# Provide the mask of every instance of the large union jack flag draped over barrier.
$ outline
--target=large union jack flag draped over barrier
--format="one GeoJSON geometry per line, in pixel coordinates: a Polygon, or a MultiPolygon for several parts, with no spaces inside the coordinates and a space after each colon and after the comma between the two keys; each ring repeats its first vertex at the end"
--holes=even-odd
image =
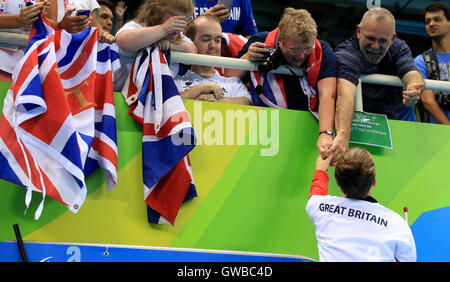
{"type": "Polygon", "coordinates": [[[104,169],[108,190],[113,189],[117,182],[117,143],[114,99],[112,87],[112,70],[120,66],[118,58],[118,48],[111,45],[98,43],[98,29],[90,28],[78,34],[70,34],[62,30],[53,30],[45,18],[35,22],[30,34],[29,43],[24,56],[12,74],[12,83],[5,99],[0,125],[0,177],[27,188],[25,203],[28,209],[34,191],[42,193],[43,198],[35,214],[35,220],[41,215],[46,194],[66,205],[74,213],[78,212],[84,201],[87,193],[85,178],[99,167],[104,169]]]}
{"type": "Polygon", "coordinates": [[[144,198],[148,208],[148,219],[150,223],[169,224],[173,225],[176,217],[181,206],[184,202],[197,196],[188,154],[195,146],[195,135],[187,112],[171,75],[165,55],[157,48],[149,47],[139,52],[137,56],[129,77],[124,85],[123,94],[130,107],[129,114],[137,121],[143,125],[143,142],[142,146],[143,166],[144,198]]]}

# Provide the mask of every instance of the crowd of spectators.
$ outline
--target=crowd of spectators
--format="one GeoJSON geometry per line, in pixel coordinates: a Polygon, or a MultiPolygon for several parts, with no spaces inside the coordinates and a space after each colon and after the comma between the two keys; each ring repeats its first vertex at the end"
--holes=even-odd
{"type": "MultiPolygon", "coordinates": [[[[439,2],[430,3],[424,10],[423,18],[427,32],[432,41],[432,48],[413,59],[409,46],[395,33],[395,19],[391,12],[383,8],[372,8],[363,14],[354,34],[334,49],[327,42],[317,38],[317,23],[306,9],[286,8],[277,27],[270,31],[259,31],[254,18],[250,0],[219,1],[215,0],[157,0],[135,1],[99,0],[38,0],[32,5],[26,5],[25,0],[2,0],[0,5],[0,30],[28,35],[32,23],[38,19],[39,14],[44,15],[52,26],[74,34],[91,27],[99,28],[99,41],[118,45],[124,52],[135,53],[150,45],[156,46],[165,51],[169,50],[215,56],[227,56],[245,59],[265,66],[257,71],[226,70],[202,65],[183,66],[172,72],[177,88],[183,98],[215,102],[222,102],[306,111],[310,111],[319,121],[319,131],[316,146],[322,160],[334,165],[348,149],[354,106],[354,100],[360,77],[367,74],[384,74],[400,77],[404,84],[405,88],[363,83],[362,88],[363,111],[385,115],[390,119],[418,122],[414,105],[421,99],[425,107],[427,120],[433,123],[450,124],[450,94],[424,90],[425,79],[449,81],[450,65],[450,14],[448,6],[439,2]],[[280,75],[271,73],[280,64],[291,70],[292,75],[280,75]],[[304,69],[305,75],[297,75],[290,67],[304,69]],[[90,15],[79,15],[78,10],[89,9],[90,15]]],[[[0,80],[9,80],[17,63],[24,54],[25,48],[3,44],[0,48],[0,80]]],[[[134,62],[134,57],[121,55],[121,69],[114,74],[114,90],[120,92],[134,62]]]]}
{"type": "MultiPolygon", "coordinates": [[[[224,94],[234,96],[226,87],[212,87],[212,82],[238,80],[239,90],[244,84],[247,91],[240,103],[307,111],[311,111],[319,120],[319,134],[317,148],[324,158],[331,153],[339,155],[348,147],[355,92],[361,75],[377,73],[398,76],[403,80],[406,89],[364,83],[362,89],[364,111],[386,115],[390,119],[417,121],[415,106],[420,98],[425,106],[427,121],[449,125],[449,96],[424,89],[424,77],[448,81],[450,45],[449,9],[446,5],[438,2],[428,5],[423,14],[424,23],[434,46],[430,50],[431,63],[421,55],[414,59],[407,43],[396,36],[395,29],[395,18],[387,9],[379,8],[370,9],[364,14],[353,35],[333,49],[327,42],[317,38],[317,26],[309,11],[302,9],[286,8],[278,26],[272,31],[258,31],[249,0],[220,1],[184,0],[163,1],[159,0],[138,1],[94,0],[37,0],[34,5],[28,6],[24,0],[1,1],[0,14],[0,28],[4,31],[25,34],[29,33],[31,25],[42,12],[54,28],[59,28],[71,33],[77,33],[89,27],[99,28],[99,41],[118,45],[122,51],[134,53],[149,45],[155,44],[163,50],[168,50],[222,56],[236,57],[254,62],[275,63],[304,69],[307,75],[273,75],[267,71],[253,72],[197,66],[181,66],[173,74],[176,81],[200,78],[208,81],[208,87],[194,95],[185,96],[210,101],[231,101],[217,95],[217,88],[224,94]],[[209,33],[198,39],[193,23],[197,17],[204,17],[215,29],[214,36],[221,34],[220,42],[209,33]],[[435,63],[436,72],[433,77],[427,66],[435,63]],[[82,8],[90,11],[89,16],[76,13],[82,8]],[[261,81],[277,81],[267,88],[261,81]]],[[[25,48],[5,44],[0,47],[0,77],[8,80],[13,70],[24,53],[25,48]]],[[[121,56],[121,68],[114,76],[114,91],[120,91],[133,63],[134,57],[121,56]]],[[[211,27],[204,25],[202,19],[202,32],[211,27]]],[[[184,86],[182,94],[188,90],[184,86]]]]}

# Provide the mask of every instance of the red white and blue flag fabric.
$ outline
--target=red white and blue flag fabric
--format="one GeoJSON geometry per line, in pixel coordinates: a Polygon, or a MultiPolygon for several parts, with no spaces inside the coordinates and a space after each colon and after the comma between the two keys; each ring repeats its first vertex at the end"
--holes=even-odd
{"type": "MultiPolygon", "coordinates": [[[[289,108],[287,101],[284,83],[281,75],[270,72],[266,74],[263,74],[259,72],[251,72],[250,75],[251,81],[250,88],[252,96],[252,102],[254,106],[260,106],[287,109],[289,108]]],[[[298,77],[300,86],[304,93],[308,98],[308,106],[311,113],[318,119],[318,97],[316,89],[317,81],[320,70],[322,59],[322,48],[320,43],[316,38],[313,52],[308,57],[306,61],[307,66],[305,70],[306,75],[298,77]]],[[[264,43],[269,47],[273,48],[277,48],[279,28],[277,28],[268,34],[264,43]]]]}
{"type": "Polygon", "coordinates": [[[113,189],[117,182],[117,143],[114,99],[112,87],[112,71],[120,66],[117,47],[98,42],[98,29],[90,28],[78,34],[71,34],[64,31],[52,29],[48,21],[44,18],[35,22],[30,34],[29,43],[24,56],[12,74],[12,83],[6,97],[0,121],[0,178],[7,180],[27,188],[25,203],[28,209],[34,191],[41,193],[43,198],[35,214],[35,219],[39,218],[43,210],[45,195],[49,196],[64,204],[74,213],[78,212],[84,202],[87,192],[85,178],[98,168],[103,168],[108,190],[113,189]]]}
{"type": "Polygon", "coordinates": [[[173,225],[181,205],[186,201],[197,196],[192,172],[188,154],[195,146],[195,136],[189,116],[171,75],[166,57],[158,47],[149,47],[140,51],[137,55],[132,69],[122,92],[129,106],[129,114],[137,121],[143,125],[142,159],[143,165],[144,198],[148,208],[148,219],[150,223],[169,224],[173,225]]]}

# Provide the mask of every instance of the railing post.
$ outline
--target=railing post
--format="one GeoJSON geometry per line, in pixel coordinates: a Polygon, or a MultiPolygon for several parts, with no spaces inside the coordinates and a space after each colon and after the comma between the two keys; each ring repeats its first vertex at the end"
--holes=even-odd
{"type": "Polygon", "coordinates": [[[357,86],[354,101],[354,105],[355,111],[363,111],[362,91],[362,80],[360,79],[359,78],[359,82],[357,86]]]}

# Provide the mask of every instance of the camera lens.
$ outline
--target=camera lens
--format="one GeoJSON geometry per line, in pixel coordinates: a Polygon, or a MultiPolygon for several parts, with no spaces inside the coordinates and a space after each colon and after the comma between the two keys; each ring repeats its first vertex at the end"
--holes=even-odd
{"type": "Polygon", "coordinates": [[[258,66],[258,70],[262,73],[267,73],[274,69],[278,68],[278,67],[282,62],[282,54],[280,49],[279,48],[275,49],[271,48],[267,48],[269,49],[269,53],[268,54],[258,66]]]}
{"type": "Polygon", "coordinates": [[[271,61],[267,60],[263,61],[258,65],[258,71],[262,73],[266,73],[270,72],[273,68],[271,61]]]}

